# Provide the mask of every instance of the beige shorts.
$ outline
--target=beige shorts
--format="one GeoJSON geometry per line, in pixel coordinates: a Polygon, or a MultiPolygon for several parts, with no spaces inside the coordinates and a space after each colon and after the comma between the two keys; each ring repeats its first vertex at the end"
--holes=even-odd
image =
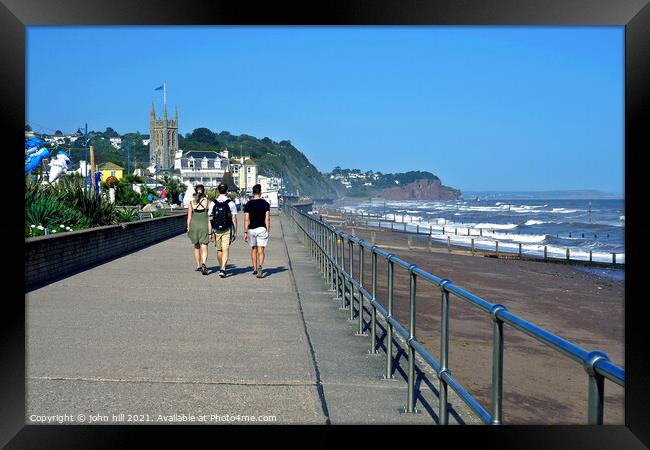
{"type": "Polygon", "coordinates": [[[215,238],[215,246],[217,250],[228,249],[232,240],[232,231],[233,230],[229,229],[221,232],[217,231],[214,232],[215,238]]]}

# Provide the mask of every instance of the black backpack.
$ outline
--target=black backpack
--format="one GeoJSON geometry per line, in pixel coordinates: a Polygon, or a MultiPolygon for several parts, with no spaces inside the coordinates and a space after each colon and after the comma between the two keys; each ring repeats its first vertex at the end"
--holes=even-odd
{"type": "Polygon", "coordinates": [[[215,201],[212,212],[212,217],[211,222],[213,230],[223,231],[224,230],[229,229],[232,224],[232,215],[229,204],[230,200],[228,200],[223,202],[215,201]]]}

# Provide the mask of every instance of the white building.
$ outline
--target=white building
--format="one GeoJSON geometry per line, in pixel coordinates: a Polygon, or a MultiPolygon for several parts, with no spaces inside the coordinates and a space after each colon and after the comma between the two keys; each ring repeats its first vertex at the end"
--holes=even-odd
{"type": "Polygon", "coordinates": [[[84,177],[87,177],[90,172],[91,172],[90,163],[86,161],[82,160],[79,161],[79,168],[71,172],[79,174],[84,177]]]}
{"type": "Polygon", "coordinates": [[[278,177],[269,177],[258,175],[257,178],[257,183],[261,185],[262,193],[269,192],[278,192],[281,188],[282,179],[278,177]]]}
{"type": "Polygon", "coordinates": [[[175,168],[179,168],[181,173],[180,179],[184,184],[189,185],[203,184],[207,189],[214,188],[222,181],[224,174],[229,168],[229,161],[218,153],[214,151],[201,151],[191,150],[183,153],[176,161],[178,161],[178,167],[175,161],[175,168]]]}
{"type": "Polygon", "coordinates": [[[118,149],[121,147],[122,139],[119,137],[115,138],[111,138],[109,139],[111,144],[114,148],[118,149]]]}
{"type": "Polygon", "coordinates": [[[256,184],[258,184],[257,165],[253,160],[248,157],[242,157],[240,158],[231,158],[230,163],[230,167],[233,178],[238,189],[242,192],[248,194],[252,194],[252,187],[256,184]]]}

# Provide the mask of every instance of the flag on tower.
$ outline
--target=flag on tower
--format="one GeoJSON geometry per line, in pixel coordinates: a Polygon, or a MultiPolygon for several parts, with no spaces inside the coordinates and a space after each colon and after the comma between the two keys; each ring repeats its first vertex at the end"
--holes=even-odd
{"type": "Polygon", "coordinates": [[[162,90],[164,88],[164,84],[154,89],[155,90],[162,90]]]}

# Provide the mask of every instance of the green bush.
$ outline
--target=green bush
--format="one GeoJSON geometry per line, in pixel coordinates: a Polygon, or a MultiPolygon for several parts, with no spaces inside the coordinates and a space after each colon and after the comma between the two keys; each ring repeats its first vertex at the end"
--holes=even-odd
{"type": "Polygon", "coordinates": [[[139,219],[139,216],[136,210],[128,209],[124,209],[122,210],[117,210],[117,221],[120,223],[131,222],[139,219]]]}
{"type": "Polygon", "coordinates": [[[117,223],[118,214],[113,204],[100,196],[84,189],[84,180],[81,176],[69,175],[61,178],[55,185],[42,184],[35,182],[26,182],[25,189],[25,236],[32,236],[44,234],[44,230],[40,230],[38,226],[59,231],[69,231],[66,227],[76,230],[117,223]]]}

